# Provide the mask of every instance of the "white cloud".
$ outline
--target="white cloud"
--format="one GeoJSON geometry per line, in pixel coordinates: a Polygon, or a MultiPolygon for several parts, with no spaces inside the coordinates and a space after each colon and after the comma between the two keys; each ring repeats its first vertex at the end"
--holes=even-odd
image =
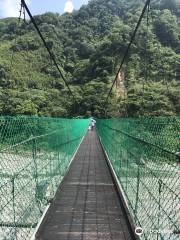
{"type": "MultiPolygon", "coordinates": [[[[21,3],[21,0],[0,0],[0,18],[11,17],[17,17],[19,16],[19,12],[21,3]]],[[[30,0],[26,1],[29,5],[30,0]]]]}
{"type": "Polygon", "coordinates": [[[64,12],[72,13],[72,12],[74,8],[73,4],[71,0],[67,0],[66,4],[65,2],[64,12]]]}

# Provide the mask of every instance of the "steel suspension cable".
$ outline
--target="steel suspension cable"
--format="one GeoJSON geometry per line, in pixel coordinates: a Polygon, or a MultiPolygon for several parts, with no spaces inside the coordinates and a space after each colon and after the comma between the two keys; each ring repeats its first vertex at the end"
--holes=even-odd
{"type": "Polygon", "coordinates": [[[145,60],[144,58],[145,62],[145,76],[142,81],[142,100],[141,98],[142,109],[145,110],[145,87],[148,81],[148,77],[149,71],[148,72],[149,65],[148,67],[149,63],[148,48],[149,31],[149,26],[150,16],[149,18],[150,12],[150,3],[147,8],[146,24],[146,28],[145,45],[145,60]]]}
{"type": "MultiPolygon", "coordinates": [[[[17,31],[17,30],[20,25],[21,18],[23,10],[22,2],[20,7],[18,21],[15,31],[15,36],[14,43],[16,46],[17,40],[17,33],[16,35],[17,31]]],[[[14,51],[12,51],[10,63],[10,74],[12,74],[12,71],[14,59],[14,51]]]]}
{"type": "Polygon", "coordinates": [[[53,62],[59,73],[65,84],[68,89],[69,92],[73,98],[73,99],[77,104],[78,102],[75,97],[71,90],[71,89],[65,77],[60,69],[56,60],[56,57],[55,56],[48,46],[38,26],[37,25],[35,20],[26,4],[25,0],[21,0],[21,2],[26,11],[30,18],[41,39],[53,62]]]}
{"type": "Polygon", "coordinates": [[[138,21],[137,25],[136,26],[132,36],[125,52],[124,56],[122,60],[119,68],[116,75],[111,87],[108,93],[107,97],[105,101],[105,106],[107,106],[108,100],[115,84],[117,80],[119,73],[120,73],[125,61],[127,57],[132,44],[135,38],[136,34],[138,30],[142,20],[147,8],[149,5],[151,1],[152,0],[146,0],[146,2],[143,9],[138,21]]]}

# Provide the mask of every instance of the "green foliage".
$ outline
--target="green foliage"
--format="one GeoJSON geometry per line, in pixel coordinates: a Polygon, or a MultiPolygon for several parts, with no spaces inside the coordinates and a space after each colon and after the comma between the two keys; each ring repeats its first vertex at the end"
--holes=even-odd
{"type": "Polygon", "coordinates": [[[177,17],[176,16],[171,14],[170,10],[164,9],[160,14],[160,15],[155,24],[155,28],[157,36],[164,45],[173,47],[177,47],[179,43],[179,38],[180,30],[178,27],[177,17]]]}
{"type": "MultiPolygon", "coordinates": [[[[144,4],[144,0],[116,0],[112,1],[102,0],[91,0],[87,6],[83,6],[79,11],[75,11],[71,14],[60,15],[51,13],[35,16],[36,21],[49,47],[54,53],[60,68],[67,79],[73,92],[78,100],[79,104],[74,104],[73,100],[69,95],[60,76],[49,57],[31,22],[19,22],[17,18],[0,19],[0,113],[12,115],[20,114],[35,115],[59,116],[63,117],[72,116],[85,116],[94,115],[101,118],[105,113],[104,104],[107,93],[112,83],[144,4]]],[[[179,25],[180,21],[179,0],[159,0],[152,4],[149,19],[149,27],[147,32],[147,20],[145,15],[129,55],[126,60],[122,74],[121,84],[118,83],[112,94],[107,110],[108,116],[124,116],[126,111],[130,116],[149,115],[172,115],[180,112],[180,86],[179,82],[180,70],[180,42],[179,38],[180,34],[179,25]]]]}
{"type": "Polygon", "coordinates": [[[168,96],[168,93],[166,88],[162,83],[156,82],[158,83],[152,83],[150,84],[142,91],[141,85],[136,85],[132,88],[129,89],[128,94],[127,106],[129,114],[132,116],[137,116],[141,115],[150,116],[160,116],[173,115],[173,114],[175,110],[173,105],[168,96]],[[164,95],[161,94],[161,92],[164,92],[164,95]]]}

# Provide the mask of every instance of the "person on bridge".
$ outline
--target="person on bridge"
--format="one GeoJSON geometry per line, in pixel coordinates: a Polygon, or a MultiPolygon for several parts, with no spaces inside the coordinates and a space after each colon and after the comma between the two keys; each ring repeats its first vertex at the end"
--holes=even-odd
{"type": "Polygon", "coordinates": [[[96,122],[92,117],[91,124],[91,129],[93,132],[93,130],[95,126],[96,122]]]}

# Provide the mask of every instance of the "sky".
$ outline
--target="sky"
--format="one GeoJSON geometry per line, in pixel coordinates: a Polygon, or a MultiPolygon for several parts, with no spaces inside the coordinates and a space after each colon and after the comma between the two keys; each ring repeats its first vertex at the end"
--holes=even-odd
{"type": "MultiPolygon", "coordinates": [[[[49,11],[59,13],[61,14],[65,12],[71,12],[73,9],[78,10],[83,4],[87,4],[88,2],[88,0],[25,0],[28,5],[29,8],[33,15],[41,14],[49,11]]],[[[0,18],[12,17],[16,17],[19,15],[20,3],[22,1],[18,0],[0,0],[0,18]]]]}

